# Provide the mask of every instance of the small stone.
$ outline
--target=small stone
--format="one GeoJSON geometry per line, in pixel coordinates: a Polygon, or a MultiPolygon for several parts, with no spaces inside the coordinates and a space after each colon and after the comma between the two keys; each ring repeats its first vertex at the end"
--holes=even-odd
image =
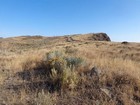
{"type": "Polygon", "coordinates": [[[100,70],[95,67],[94,66],[91,70],[91,75],[90,73],[91,77],[93,75],[99,76],[101,74],[101,70],[100,70]]]}

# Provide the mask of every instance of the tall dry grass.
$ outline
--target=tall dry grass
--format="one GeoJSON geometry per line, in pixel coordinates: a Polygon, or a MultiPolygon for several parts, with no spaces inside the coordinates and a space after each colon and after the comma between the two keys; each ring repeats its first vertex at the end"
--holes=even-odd
{"type": "MultiPolygon", "coordinates": [[[[73,57],[85,59],[86,63],[79,65],[81,66],[73,69],[75,70],[71,70],[71,67],[67,67],[63,68],[65,69],[63,75],[59,75],[57,74],[57,70],[55,68],[51,68],[52,73],[50,77],[51,77],[51,81],[55,81],[58,79],[62,79],[63,77],[63,83],[64,83],[63,87],[72,90],[68,93],[73,94],[78,94],[76,93],[72,93],[77,85],[79,80],[80,81],[83,77],[86,81],[87,76],[80,77],[78,73],[90,70],[94,67],[98,68],[104,74],[111,80],[117,75],[122,76],[128,75],[131,78],[135,79],[139,81],[140,79],[140,71],[139,52],[139,45],[131,44],[127,46],[121,45],[120,43],[98,42],[91,42],[87,43],[83,42],[84,43],[80,42],[76,43],[65,43],[64,42],[65,46],[57,46],[57,49],[54,45],[53,47],[49,49],[45,48],[37,50],[21,51],[21,53],[14,52],[10,52],[6,49],[5,52],[1,52],[0,59],[0,85],[4,85],[3,84],[8,77],[13,77],[16,73],[20,72],[29,71],[36,69],[43,62],[46,55],[49,51],[56,50],[60,50],[65,53],[72,58],[72,59],[69,60],[73,60],[73,58],[73,57]]],[[[48,103],[48,105],[52,104],[54,102],[59,101],[59,96],[60,94],[56,96],[52,96],[55,94],[47,94],[44,91],[32,93],[27,93],[27,91],[23,89],[21,89],[19,93],[20,94],[9,94],[9,101],[8,99],[6,100],[8,101],[4,103],[11,105],[16,103],[26,105],[29,101],[34,104],[43,105],[47,103],[48,103]]],[[[52,63],[46,62],[48,63],[44,65],[46,66],[52,66],[54,62],[60,63],[61,61],[63,62],[67,62],[62,58],[53,58],[49,60],[52,63]]],[[[40,82],[39,78],[35,79],[32,80],[34,81],[26,81],[16,80],[19,84],[33,82],[40,82]]],[[[106,81],[106,77],[105,79],[101,78],[102,82],[106,81]]],[[[9,48],[9,44],[5,47],[9,48]]],[[[14,78],[12,81],[15,82],[14,78]]],[[[90,83],[88,80],[87,83],[89,82],[90,83]]]]}
{"type": "Polygon", "coordinates": [[[125,58],[121,55],[124,55],[128,53],[134,54],[135,56],[135,53],[138,53],[137,47],[136,50],[132,51],[127,51],[127,50],[121,53],[118,52],[121,50],[115,48],[119,45],[115,44],[117,45],[114,47],[113,48],[117,49],[116,50],[117,51],[113,51],[111,50],[113,49],[108,47],[110,46],[104,46],[101,48],[100,49],[95,47],[94,44],[91,48],[91,45],[83,47],[83,46],[76,49],[78,49],[78,53],[76,54],[81,55],[87,60],[85,61],[88,61],[89,62],[91,67],[90,68],[94,67],[92,66],[97,66],[95,67],[99,68],[105,72],[110,73],[114,72],[118,74],[123,74],[130,75],[137,79],[140,79],[140,67],[139,56],[137,56],[137,60],[132,58],[129,54],[127,58],[125,58]]]}

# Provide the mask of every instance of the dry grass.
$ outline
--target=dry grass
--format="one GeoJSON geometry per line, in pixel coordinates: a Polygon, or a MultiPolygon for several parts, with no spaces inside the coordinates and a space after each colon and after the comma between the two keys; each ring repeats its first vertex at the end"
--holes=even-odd
{"type": "Polygon", "coordinates": [[[79,36],[73,36],[74,40],[79,40],[72,42],[66,42],[65,37],[53,38],[49,38],[49,41],[47,38],[41,37],[28,38],[24,37],[10,39],[6,39],[0,43],[1,46],[0,49],[0,104],[9,105],[52,105],[56,104],[59,105],[74,105],[72,104],[79,105],[79,104],[86,105],[95,105],[99,104],[110,105],[136,105],[140,104],[140,55],[140,43],[129,43],[125,45],[120,43],[110,42],[101,42],[88,40],[87,36],[83,36],[81,40],[79,36]],[[46,60],[46,53],[58,50],[62,52],[58,57],[53,55],[54,57],[50,59],[48,57],[46,60]],[[63,58],[72,58],[70,62],[73,62],[73,58],[76,65],[72,68],[72,63],[67,67],[68,62],[63,58]],[[97,68],[100,74],[96,75],[91,76],[93,67],[97,68]],[[85,61],[77,67],[76,59],[79,57],[85,61]],[[62,74],[58,74],[58,68],[64,72],[62,74]],[[63,63],[62,67],[54,64],[60,64],[63,63]],[[51,71],[51,74],[46,74],[51,71]],[[83,40],[86,39],[86,42],[83,40]],[[22,78],[20,77],[22,74],[22,78]],[[28,78],[30,75],[30,79],[28,78]],[[34,73],[37,72],[38,74],[34,73]]]}
{"type": "Polygon", "coordinates": [[[56,92],[55,94],[46,93],[42,90],[41,92],[36,92],[32,94],[26,94],[28,93],[24,90],[22,90],[18,93],[20,94],[14,94],[8,95],[7,99],[6,100],[5,102],[3,99],[3,104],[10,105],[54,105],[56,102],[56,94],[57,96],[56,92]]]}

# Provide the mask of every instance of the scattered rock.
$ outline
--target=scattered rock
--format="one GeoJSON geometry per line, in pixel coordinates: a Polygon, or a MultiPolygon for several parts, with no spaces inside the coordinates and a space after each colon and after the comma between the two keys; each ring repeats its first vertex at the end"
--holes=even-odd
{"type": "Polygon", "coordinates": [[[99,76],[101,74],[101,70],[96,68],[97,67],[93,67],[91,70],[90,76],[91,74],[91,76],[94,75],[99,76]]]}
{"type": "Polygon", "coordinates": [[[91,70],[84,72],[84,76],[85,75],[91,78],[93,77],[95,81],[93,82],[97,81],[95,82],[99,82],[99,79],[101,74],[101,70],[100,70],[95,67],[94,66],[91,70]]]}
{"type": "Polygon", "coordinates": [[[129,43],[126,41],[124,41],[120,44],[125,44],[125,45],[129,43]]]}

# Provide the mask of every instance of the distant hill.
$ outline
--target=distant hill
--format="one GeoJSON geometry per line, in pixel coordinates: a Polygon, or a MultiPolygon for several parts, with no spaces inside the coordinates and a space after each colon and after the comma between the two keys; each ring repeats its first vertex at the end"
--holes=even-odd
{"type": "Polygon", "coordinates": [[[26,40],[37,39],[35,40],[40,39],[57,39],[58,38],[59,39],[63,39],[63,42],[65,38],[65,41],[86,41],[90,40],[91,42],[91,40],[96,41],[111,41],[110,37],[105,33],[89,33],[87,34],[75,34],[71,35],[59,36],[50,37],[38,36],[21,36],[15,37],[5,38],[5,39],[20,40],[26,40]]]}
{"type": "Polygon", "coordinates": [[[53,46],[69,43],[79,43],[84,42],[101,41],[111,41],[110,37],[105,33],[89,33],[87,34],[77,34],[61,36],[54,36],[50,37],[40,36],[41,35],[37,36],[22,36],[14,37],[4,38],[0,40],[0,42],[3,42],[1,43],[0,44],[1,48],[8,48],[13,50],[14,49],[20,49],[18,50],[22,49],[35,48],[43,48],[49,46],[47,47],[53,46]]]}

